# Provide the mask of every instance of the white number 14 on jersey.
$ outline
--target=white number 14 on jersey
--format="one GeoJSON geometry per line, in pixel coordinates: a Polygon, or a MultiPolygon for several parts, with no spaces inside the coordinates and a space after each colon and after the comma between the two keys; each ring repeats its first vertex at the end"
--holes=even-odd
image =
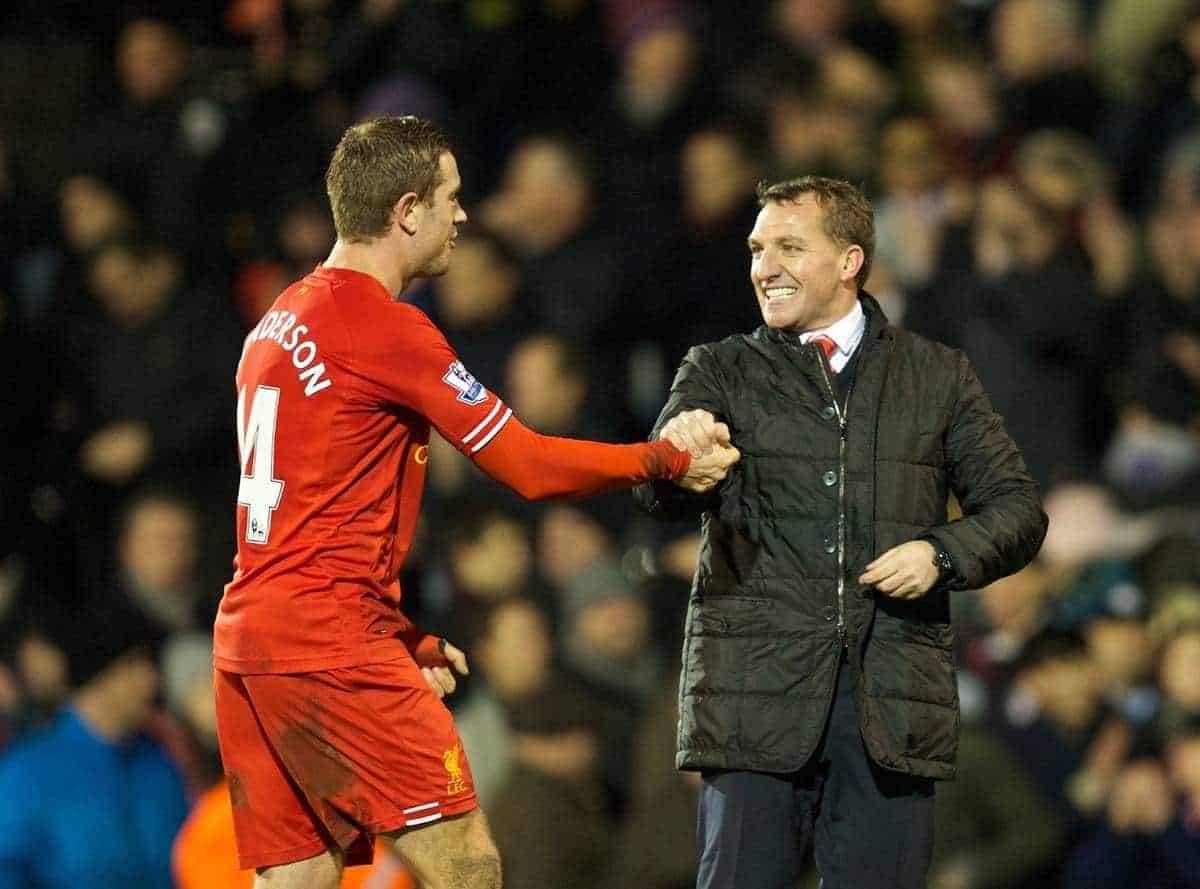
{"type": "Polygon", "coordinates": [[[258,386],[254,392],[248,419],[245,411],[246,389],[241,389],[238,394],[237,411],[237,426],[241,474],[238,496],[238,505],[248,507],[245,538],[248,543],[263,544],[268,543],[272,512],[279,507],[285,483],[273,477],[276,427],[280,391],[277,387],[258,386]],[[252,454],[253,458],[252,472],[247,473],[248,462],[252,454]]]}

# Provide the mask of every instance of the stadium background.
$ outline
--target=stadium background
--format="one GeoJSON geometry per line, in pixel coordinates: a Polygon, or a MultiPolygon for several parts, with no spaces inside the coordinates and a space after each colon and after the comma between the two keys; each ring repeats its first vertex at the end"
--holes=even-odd
{"type": "MultiPolygon", "coordinates": [[[[934,889],[1200,886],[1200,147],[1200,4],[1186,0],[750,0],[710,3],[663,0],[165,0],[144,4],[10,0],[0,24],[0,655],[0,725],[10,750],[69,702],[79,657],[119,629],[79,615],[135,611],[164,631],[161,709],[146,728],[174,757],[197,809],[175,848],[180,887],[250,885],[234,874],[212,726],[209,626],[230,564],[236,479],[232,375],[242,337],[282,286],[322,260],[333,237],[321,183],[329,153],[345,126],[370,113],[416,113],[440,121],[454,137],[469,216],[450,273],[407,294],[440,324],[468,367],[539,431],[617,441],[645,436],[685,347],[756,326],[745,248],[756,179],[817,172],[860,182],[877,207],[878,249],[869,287],[893,320],[967,351],[1041,484],[1052,522],[1043,555],[1023,573],[955,601],[964,724],[960,781],[940,787],[934,889]]],[[[695,780],[673,771],[674,689],[683,611],[695,558],[694,528],[651,526],[624,497],[532,507],[482,477],[449,447],[435,446],[419,545],[402,574],[408,605],[422,623],[465,647],[476,669],[453,703],[506,864],[508,889],[681,888],[693,882],[695,780]]]]}

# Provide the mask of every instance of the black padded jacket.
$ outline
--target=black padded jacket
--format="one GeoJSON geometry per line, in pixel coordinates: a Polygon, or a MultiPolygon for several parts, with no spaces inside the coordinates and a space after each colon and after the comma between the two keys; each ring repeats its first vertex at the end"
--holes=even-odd
{"type": "Polygon", "coordinates": [[[953,777],[959,722],[949,603],[951,589],[979,588],[1028,564],[1041,545],[1047,523],[1034,483],[964,354],[888,324],[876,300],[862,293],[867,325],[844,410],[823,353],[791,333],[767,328],[689,350],[652,435],[679,412],[701,407],[727,423],[743,458],[713,493],[699,497],[663,481],[636,489],[641,507],[664,519],[700,515],[703,543],[686,619],[681,681],[677,765],[685,769],[719,768],[787,772],[803,766],[819,740],[829,710],[841,652],[846,647],[864,741],[873,761],[892,770],[940,779],[953,777]],[[915,538],[925,538],[948,551],[955,567],[949,576],[917,600],[893,600],[857,583],[866,565],[888,549],[915,538]],[[949,495],[961,505],[962,517],[948,522],[949,495]]]}

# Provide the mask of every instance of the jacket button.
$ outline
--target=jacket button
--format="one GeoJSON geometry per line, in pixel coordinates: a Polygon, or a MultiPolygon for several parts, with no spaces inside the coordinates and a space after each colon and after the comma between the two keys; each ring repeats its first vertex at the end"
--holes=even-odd
{"type": "Polygon", "coordinates": [[[836,415],[836,411],[834,407],[830,405],[826,405],[821,412],[822,417],[828,420],[833,419],[836,415]]]}
{"type": "Polygon", "coordinates": [[[836,546],[834,542],[830,539],[826,538],[824,541],[824,552],[831,554],[836,551],[836,546]]]}
{"type": "Polygon", "coordinates": [[[825,620],[830,622],[834,620],[835,614],[835,610],[833,606],[825,606],[823,610],[823,615],[825,620]]]}
{"type": "Polygon", "coordinates": [[[831,470],[827,470],[822,476],[822,480],[825,486],[833,486],[837,480],[837,473],[831,470]]]}

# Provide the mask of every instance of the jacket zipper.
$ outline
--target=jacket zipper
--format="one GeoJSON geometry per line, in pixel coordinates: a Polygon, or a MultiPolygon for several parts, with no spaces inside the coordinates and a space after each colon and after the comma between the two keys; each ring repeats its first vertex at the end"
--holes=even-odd
{"type": "MultiPolygon", "coordinates": [[[[828,366],[818,348],[815,355],[839,423],[838,511],[837,530],[838,575],[837,586],[837,604],[836,611],[838,636],[843,647],[847,646],[845,615],[845,486],[847,431],[847,415],[838,401],[830,376],[828,366]]],[[[847,410],[850,396],[853,390],[853,380],[847,393],[847,410]]]]}

